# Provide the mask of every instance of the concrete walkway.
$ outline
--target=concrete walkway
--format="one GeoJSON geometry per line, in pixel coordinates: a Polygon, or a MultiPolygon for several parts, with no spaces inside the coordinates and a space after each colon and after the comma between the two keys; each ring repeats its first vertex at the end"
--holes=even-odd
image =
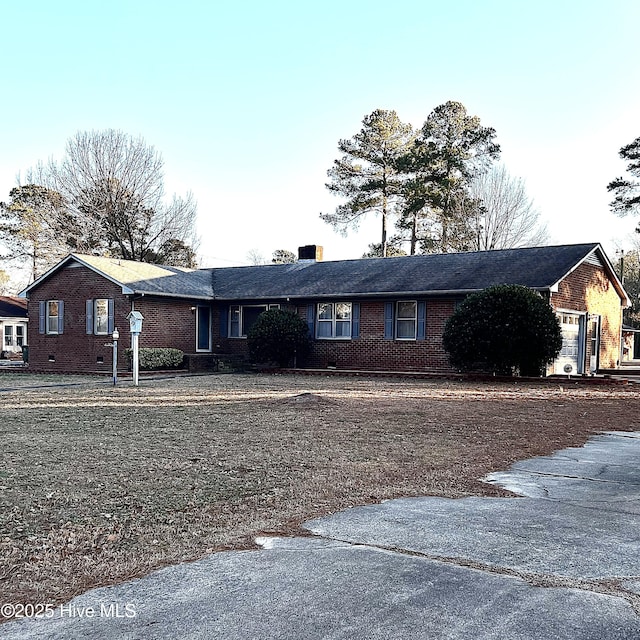
{"type": "Polygon", "coordinates": [[[114,587],[92,590],[55,611],[51,619],[17,621],[0,626],[0,636],[8,640],[89,638],[112,639],[200,638],[205,639],[339,639],[608,640],[640,638],[640,434],[611,433],[593,438],[584,448],[566,449],[551,456],[518,463],[506,473],[493,474],[489,480],[527,497],[522,498],[404,499],[349,510],[305,524],[314,537],[261,539],[263,550],[217,553],[197,562],[170,567],[143,578],[114,587]]]}

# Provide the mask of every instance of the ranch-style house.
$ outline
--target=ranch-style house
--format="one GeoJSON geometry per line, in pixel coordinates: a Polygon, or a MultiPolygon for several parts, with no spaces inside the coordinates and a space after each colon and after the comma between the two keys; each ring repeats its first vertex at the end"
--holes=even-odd
{"type": "Polygon", "coordinates": [[[22,292],[28,299],[30,368],[45,372],[110,372],[112,364],[111,333],[116,326],[120,332],[118,362],[127,367],[123,351],[130,346],[128,314],[133,310],[141,312],[144,319],[140,347],[172,347],[184,351],[190,370],[205,369],[222,358],[247,356],[246,336],[253,322],[266,308],[292,309],[307,321],[313,341],[311,354],[297,366],[320,369],[443,372],[452,370],[441,342],[445,323],[466,295],[496,284],[522,284],[540,293],[557,313],[563,331],[563,349],[547,373],[579,375],[618,367],[621,360],[622,309],[631,303],[606,254],[598,243],[476,252],[422,255],[390,258],[322,261],[322,249],[313,245],[301,247],[297,263],[193,270],[71,253],[22,292]]]}

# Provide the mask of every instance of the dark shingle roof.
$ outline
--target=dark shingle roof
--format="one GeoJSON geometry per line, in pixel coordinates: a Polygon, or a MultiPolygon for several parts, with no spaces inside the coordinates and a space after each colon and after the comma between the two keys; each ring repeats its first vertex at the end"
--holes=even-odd
{"type": "Polygon", "coordinates": [[[293,264],[212,269],[214,295],[218,299],[246,299],[301,298],[334,296],[381,296],[393,294],[423,295],[474,291],[498,284],[521,284],[541,291],[552,287],[600,245],[596,243],[475,252],[322,262],[301,262],[293,264]]]}
{"type": "Polygon", "coordinates": [[[320,262],[304,261],[292,264],[218,268],[193,270],[114,259],[72,254],[25,290],[24,295],[63,266],[79,263],[92,269],[122,286],[123,292],[189,298],[248,301],[253,300],[298,299],[331,297],[416,296],[463,293],[480,290],[496,284],[520,284],[538,290],[549,290],[584,260],[594,253],[595,264],[605,264],[622,298],[626,296],[599,244],[598,243],[474,252],[320,262]]]}
{"type": "Polygon", "coordinates": [[[27,317],[27,304],[26,300],[12,296],[0,296],[0,317],[27,317]]]}

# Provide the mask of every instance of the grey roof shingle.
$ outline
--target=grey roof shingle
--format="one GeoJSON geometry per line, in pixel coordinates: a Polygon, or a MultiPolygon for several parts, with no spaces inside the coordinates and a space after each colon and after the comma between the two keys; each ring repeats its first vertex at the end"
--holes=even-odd
{"type": "Polygon", "coordinates": [[[301,262],[293,264],[212,269],[214,295],[218,299],[253,299],[382,296],[393,294],[422,295],[474,291],[498,284],[519,284],[540,290],[549,289],[592,252],[600,246],[596,243],[492,251],[426,255],[324,262],[301,262]]]}
{"type": "MultiPolygon", "coordinates": [[[[121,285],[125,293],[240,301],[340,297],[344,298],[451,294],[477,291],[496,284],[520,284],[538,290],[548,290],[595,251],[615,278],[609,262],[598,243],[568,245],[473,252],[319,262],[304,261],[292,264],[217,268],[193,270],[76,254],[72,254],[25,290],[25,294],[69,261],[76,261],[89,267],[121,285]]],[[[621,285],[616,281],[622,297],[627,298],[621,285]]]]}

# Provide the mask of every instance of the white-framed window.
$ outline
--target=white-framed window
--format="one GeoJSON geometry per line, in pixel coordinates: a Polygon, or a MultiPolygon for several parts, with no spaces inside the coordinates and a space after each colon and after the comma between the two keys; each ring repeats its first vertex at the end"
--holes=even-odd
{"type": "Polygon", "coordinates": [[[113,331],[115,326],[114,315],[114,299],[90,299],[86,301],[86,333],[94,335],[110,335],[113,331]]]}
{"type": "Polygon", "coordinates": [[[16,325],[16,346],[21,347],[25,344],[25,329],[24,325],[16,325]]]}
{"type": "Polygon", "coordinates": [[[107,335],[109,332],[109,299],[94,299],[94,335],[107,335]]]}
{"type": "Polygon", "coordinates": [[[14,347],[14,338],[13,329],[14,329],[13,325],[4,325],[4,347],[14,347]]]}
{"type": "Polygon", "coordinates": [[[417,335],[417,301],[398,301],[396,304],[395,335],[396,339],[401,340],[415,340],[417,335]]]}
{"type": "Polygon", "coordinates": [[[352,302],[323,302],[317,304],[317,322],[316,337],[319,339],[350,339],[352,334],[352,302]]]}
{"type": "Polygon", "coordinates": [[[64,300],[41,300],[38,304],[38,330],[39,334],[56,335],[62,334],[64,330],[64,300]]]}
{"type": "Polygon", "coordinates": [[[276,309],[280,309],[280,304],[262,304],[260,305],[231,305],[229,312],[229,337],[238,338],[246,338],[250,329],[256,321],[260,314],[267,310],[276,309]]]}
{"type": "Polygon", "coordinates": [[[58,300],[50,300],[46,302],[46,334],[59,334],[59,318],[60,306],[58,300]]]}

